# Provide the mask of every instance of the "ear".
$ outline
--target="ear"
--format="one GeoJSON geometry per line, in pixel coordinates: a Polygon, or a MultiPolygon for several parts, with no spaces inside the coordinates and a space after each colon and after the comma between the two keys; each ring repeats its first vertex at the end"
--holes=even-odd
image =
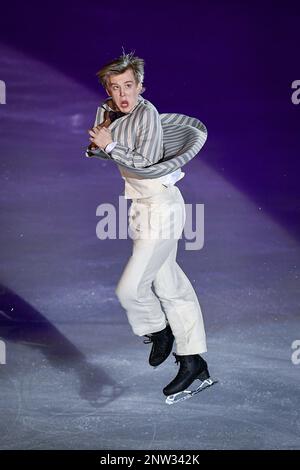
{"type": "Polygon", "coordinates": [[[106,87],[105,90],[108,96],[110,96],[110,93],[106,87]]]}

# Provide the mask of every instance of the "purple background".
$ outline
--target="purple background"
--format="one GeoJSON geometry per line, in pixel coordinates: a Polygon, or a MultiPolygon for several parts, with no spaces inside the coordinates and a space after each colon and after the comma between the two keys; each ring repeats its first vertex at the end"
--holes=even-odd
{"type": "MultiPolygon", "coordinates": [[[[19,2],[12,0],[1,5],[1,18],[0,39],[2,44],[9,45],[56,68],[87,87],[103,96],[103,92],[94,75],[104,63],[121,54],[123,45],[126,52],[133,50],[146,60],[144,97],[154,102],[160,112],[181,112],[199,117],[208,127],[209,137],[200,157],[249,195],[266,211],[270,213],[296,235],[300,236],[300,186],[298,182],[299,164],[299,119],[300,107],[291,103],[291,82],[299,78],[298,46],[300,41],[299,17],[300,7],[293,2],[192,1],[176,2],[168,0],[161,2],[120,1],[108,2],[103,1],[19,2]]],[[[14,101],[14,92],[8,80],[8,105],[14,101]]],[[[94,107],[91,111],[91,122],[94,117],[94,107]]],[[[6,80],[5,73],[1,72],[1,78],[6,80]]]]}

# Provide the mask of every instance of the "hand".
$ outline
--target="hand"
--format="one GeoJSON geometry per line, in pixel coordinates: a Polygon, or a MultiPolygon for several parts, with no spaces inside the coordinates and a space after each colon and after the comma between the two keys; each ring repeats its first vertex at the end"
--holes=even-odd
{"type": "Polygon", "coordinates": [[[93,143],[92,144],[97,146],[102,149],[105,149],[106,146],[113,141],[111,135],[111,130],[105,127],[101,127],[97,126],[92,129],[88,131],[90,135],[91,136],[89,140],[93,143]]]}

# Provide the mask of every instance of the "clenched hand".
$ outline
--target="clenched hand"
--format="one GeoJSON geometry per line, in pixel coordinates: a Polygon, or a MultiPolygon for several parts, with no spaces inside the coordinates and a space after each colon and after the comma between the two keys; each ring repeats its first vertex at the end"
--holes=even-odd
{"type": "Polygon", "coordinates": [[[101,127],[96,126],[88,131],[91,137],[89,139],[92,143],[102,149],[106,149],[105,148],[108,144],[112,142],[111,131],[111,130],[105,127],[101,127]]]}

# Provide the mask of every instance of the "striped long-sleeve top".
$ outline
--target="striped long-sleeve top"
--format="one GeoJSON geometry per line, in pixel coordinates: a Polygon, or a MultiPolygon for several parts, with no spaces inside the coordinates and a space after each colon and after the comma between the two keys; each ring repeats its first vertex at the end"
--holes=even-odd
{"type": "MultiPolygon", "coordinates": [[[[117,143],[109,154],[101,149],[87,150],[85,156],[110,160],[143,178],[157,178],[170,173],[181,167],[197,154],[206,141],[207,135],[206,127],[198,119],[175,113],[160,114],[153,104],[139,95],[137,104],[130,112],[112,122],[109,126],[113,141],[117,143]]],[[[105,110],[112,110],[105,101],[97,110],[94,126],[103,122],[105,110]]]]}

